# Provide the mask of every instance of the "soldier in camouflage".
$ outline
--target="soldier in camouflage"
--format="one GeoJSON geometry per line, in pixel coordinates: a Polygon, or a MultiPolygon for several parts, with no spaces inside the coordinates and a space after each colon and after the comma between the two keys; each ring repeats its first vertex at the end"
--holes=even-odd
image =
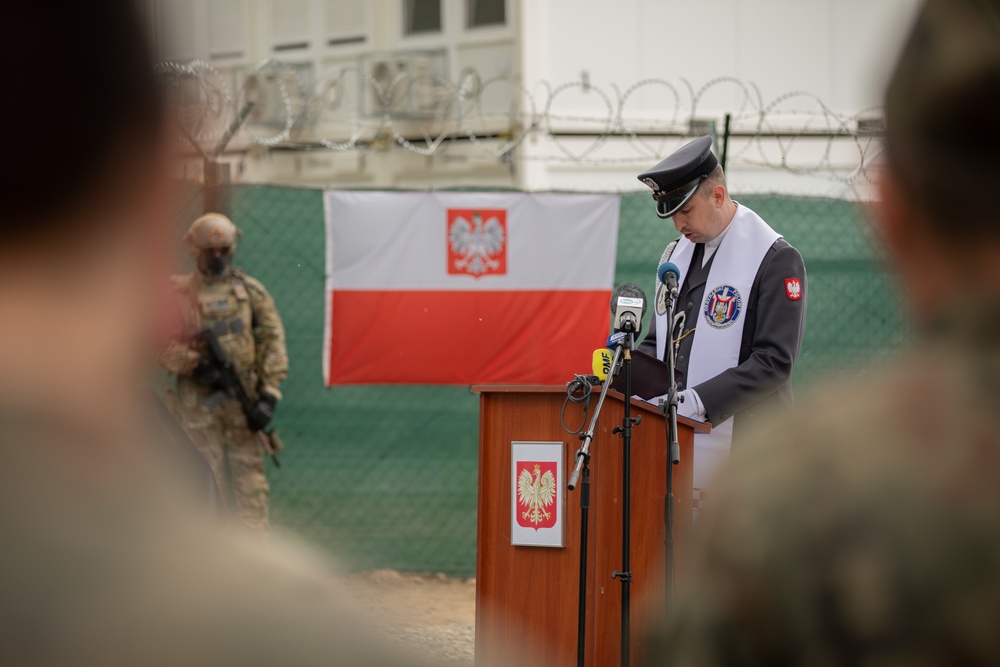
{"type": "Polygon", "coordinates": [[[181,305],[184,337],[170,345],[162,358],[163,366],[176,377],[176,395],[173,402],[177,416],[211,467],[222,490],[230,489],[237,517],[251,529],[266,532],[269,526],[269,486],[265,473],[262,444],[258,433],[271,422],[288,368],[284,329],[274,302],[262,284],[230,264],[239,239],[239,231],[228,218],[212,212],[196,219],[183,239],[198,268],[191,273],[173,278],[181,305]],[[238,371],[244,387],[255,399],[252,410],[247,415],[238,400],[219,391],[219,369],[209,361],[204,344],[195,334],[207,328],[214,331],[227,355],[238,371]]]}
{"type": "Polygon", "coordinates": [[[886,94],[886,158],[880,178],[879,230],[918,324],[918,340],[896,362],[866,379],[843,383],[801,405],[791,419],[776,420],[733,455],[728,474],[720,480],[718,502],[704,519],[691,571],[664,627],[647,656],[649,665],[1000,665],[1000,348],[1000,214],[993,196],[1000,187],[1000,0],[925,0],[886,94]]]}

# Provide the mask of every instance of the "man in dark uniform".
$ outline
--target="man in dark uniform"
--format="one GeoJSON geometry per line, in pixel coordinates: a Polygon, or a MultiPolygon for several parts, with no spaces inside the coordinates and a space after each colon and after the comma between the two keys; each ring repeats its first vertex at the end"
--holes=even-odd
{"type": "Polygon", "coordinates": [[[712,474],[727,457],[733,433],[743,431],[759,410],[767,406],[789,407],[792,402],[791,376],[802,341],[807,300],[805,267],[800,253],[748,208],[730,199],[723,171],[711,149],[711,137],[705,135],[684,146],[638,178],[653,190],[658,217],[673,218],[675,228],[682,236],[668,246],[660,262],[675,262],[682,272],[673,325],[667,322],[666,289],[657,284],[656,309],[649,333],[638,349],[659,359],[665,359],[667,342],[675,345],[681,402],[679,414],[714,423],[713,433],[696,437],[695,456],[696,507],[704,502],[712,474]]]}

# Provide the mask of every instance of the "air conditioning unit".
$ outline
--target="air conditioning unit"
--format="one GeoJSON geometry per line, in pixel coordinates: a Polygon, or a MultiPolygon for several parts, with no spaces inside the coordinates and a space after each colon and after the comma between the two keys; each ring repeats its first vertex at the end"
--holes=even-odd
{"type": "Polygon", "coordinates": [[[281,63],[257,72],[250,78],[251,73],[244,70],[243,96],[237,102],[239,107],[246,100],[254,101],[255,106],[248,121],[249,124],[278,128],[283,127],[287,121],[289,109],[286,105],[286,97],[290,104],[292,117],[297,116],[306,104],[313,77],[313,67],[311,63],[281,63]]]}
{"type": "Polygon", "coordinates": [[[362,81],[367,90],[364,96],[367,114],[378,117],[386,113],[395,118],[424,118],[434,116],[450,99],[448,88],[443,82],[447,76],[446,51],[412,51],[377,54],[364,57],[361,67],[378,86],[368,81],[362,81]]]}

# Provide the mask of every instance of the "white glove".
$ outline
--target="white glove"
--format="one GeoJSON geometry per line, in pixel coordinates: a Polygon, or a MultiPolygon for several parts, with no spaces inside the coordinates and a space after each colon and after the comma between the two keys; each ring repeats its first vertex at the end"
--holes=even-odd
{"type": "MultiPolygon", "coordinates": [[[[686,389],[678,393],[678,415],[699,421],[706,421],[706,410],[697,392],[693,389],[686,389]]],[[[641,399],[657,407],[660,401],[667,401],[669,397],[668,393],[648,399],[641,399]]]]}
{"type": "Polygon", "coordinates": [[[699,421],[706,421],[706,411],[700,397],[694,389],[687,389],[679,393],[678,414],[685,417],[699,421]]]}

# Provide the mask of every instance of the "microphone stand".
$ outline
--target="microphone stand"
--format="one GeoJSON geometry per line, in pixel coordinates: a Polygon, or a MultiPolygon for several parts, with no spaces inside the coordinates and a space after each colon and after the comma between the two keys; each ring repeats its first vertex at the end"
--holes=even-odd
{"type": "Polygon", "coordinates": [[[579,575],[577,663],[578,667],[584,667],[585,661],[586,601],[588,541],[588,523],[590,503],[590,449],[599,417],[612,379],[615,375],[623,353],[624,345],[620,343],[616,348],[608,378],[604,381],[596,408],[587,431],[579,436],[583,443],[575,456],[577,462],[567,485],[570,491],[575,489],[582,472],[582,479],[580,499],[581,516],[580,560],[579,575]]]}
{"type": "Polygon", "coordinates": [[[632,428],[641,423],[641,415],[635,418],[631,417],[631,353],[634,342],[634,331],[629,331],[622,343],[625,349],[623,365],[625,392],[623,424],[612,431],[623,439],[622,460],[623,485],[622,490],[622,571],[614,570],[611,577],[619,579],[622,585],[621,594],[621,667],[629,667],[630,661],[630,592],[633,575],[630,569],[630,541],[631,459],[630,455],[632,428]]]}
{"type": "Polygon", "coordinates": [[[678,398],[675,361],[676,349],[673,341],[675,337],[673,318],[674,303],[677,293],[673,288],[669,290],[667,304],[667,322],[670,326],[666,345],[669,382],[668,400],[659,402],[658,407],[660,414],[668,417],[665,421],[668,450],[666,465],[666,493],[664,501],[665,545],[665,602],[668,608],[673,603],[674,583],[674,540],[673,536],[674,516],[673,468],[680,460],[677,420],[678,398]]]}

